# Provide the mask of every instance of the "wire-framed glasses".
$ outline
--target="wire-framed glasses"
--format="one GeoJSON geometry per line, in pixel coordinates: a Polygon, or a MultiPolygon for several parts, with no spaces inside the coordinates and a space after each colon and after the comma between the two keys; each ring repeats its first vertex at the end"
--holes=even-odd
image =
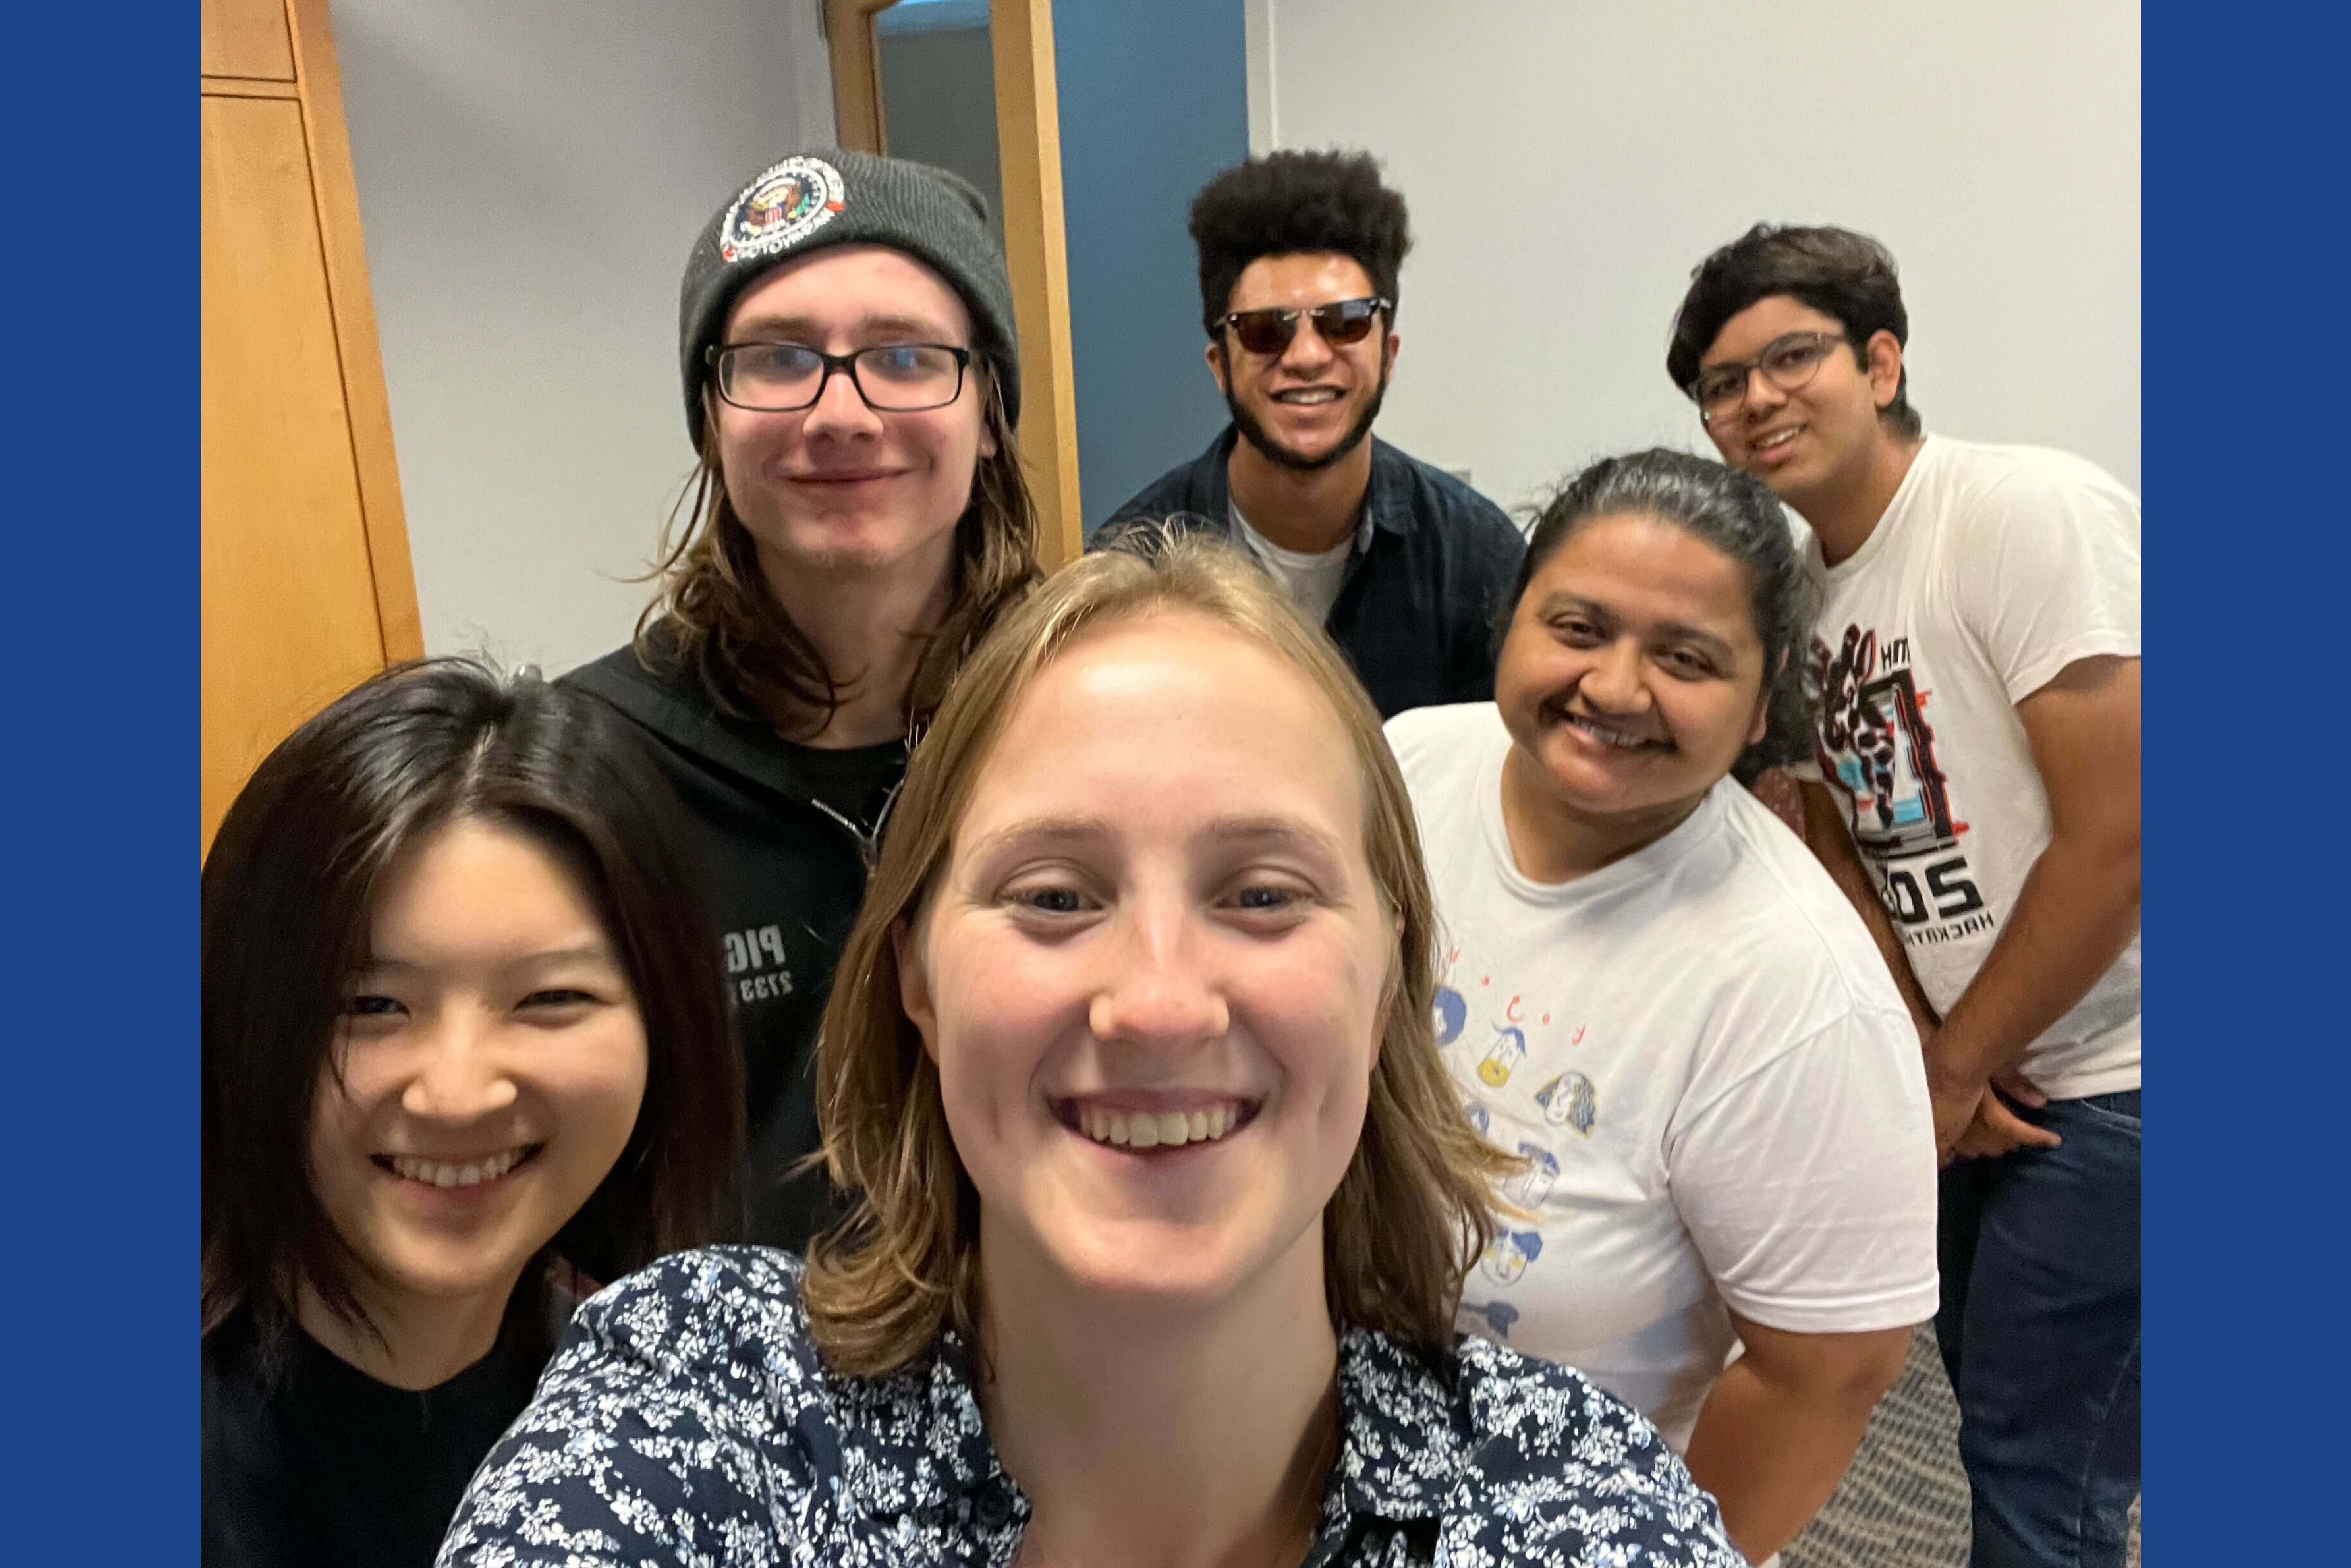
{"type": "Polygon", "coordinates": [[[1850,340],[1842,332],[1806,330],[1785,334],[1771,341],[1751,361],[1721,362],[1704,368],[1686,391],[1698,405],[1703,419],[1708,424],[1738,412],[1745,403],[1752,375],[1759,371],[1776,390],[1790,393],[1808,384],[1834,348],[1850,340]]]}

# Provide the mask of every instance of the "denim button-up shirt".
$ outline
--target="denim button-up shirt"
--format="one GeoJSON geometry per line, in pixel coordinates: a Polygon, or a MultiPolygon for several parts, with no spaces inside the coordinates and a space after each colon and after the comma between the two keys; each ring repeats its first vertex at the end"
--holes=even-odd
{"type": "MultiPolygon", "coordinates": [[[[600,1293],[580,1310],[528,1409],[474,1477],[440,1556],[441,1568],[578,1568],[658,1563],[712,1568],[921,1568],[1011,1564],[1031,1513],[1028,1499],[998,1462],[976,1394],[967,1351],[950,1333],[921,1361],[880,1379],[842,1376],[826,1366],[809,1335],[794,1256],[754,1248],[718,1248],[673,1256],[600,1293]]],[[[1350,1329],[1339,1343],[1342,1449],[1326,1485],[1308,1568],[1447,1563],[1739,1568],[1715,1507],[1646,1421],[1571,1371],[1468,1338],[1440,1357],[1417,1354],[1380,1334],[1350,1329]]]]}
{"type": "MultiPolygon", "coordinates": [[[[1371,472],[1357,542],[1325,626],[1356,670],[1384,719],[1409,708],[1491,699],[1498,644],[1497,622],[1504,613],[1524,549],[1524,538],[1499,507],[1459,480],[1373,437],[1371,472]]],[[[1230,425],[1199,458],[1172,470],[1117,510],[1094,535],[1088,548],[1100,548],[1129,528],[1185,514],[1186,525],[1229,531],[1230,502],[1227,465],[1239,434],[1230,425]]]]}

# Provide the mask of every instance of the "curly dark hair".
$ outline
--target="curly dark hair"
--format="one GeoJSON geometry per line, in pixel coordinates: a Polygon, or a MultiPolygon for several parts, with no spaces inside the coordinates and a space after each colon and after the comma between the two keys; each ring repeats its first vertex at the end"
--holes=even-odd
{"type": "Polygon", "coordinates": [[[1187,225],[1197,248],[1204,328],[1214,338],[1242,270],[1262,256],[1321,252],[1343,253],[1362,266],[1391,307],[1397,300],[1399,267],[1412,243],[1403,196],[1382,183],[1379,164],[1369,152],[1281,151],[1253,158],[1216,176],[1194,197],[1187,225]]]}
{"type": "Polygon", "coordinates": [[[1537,517],[1504,615],[1505,627],[1542,565],[1583,525],[1602,517],[1633,514],[1657,518],[1715,548],[1740,566],[1747,579],[1750,615],[1763,652],[1767,697],[1765,735],[1736,760],[1731,774],[1742,784],[1812,754],[1814,698],[1807,684],[1808,664],[1802,653],[1817,606],[1817,597],[1778,498],[1761,481],[1688,453],[1656,448],[1595,461],[1565,483],[1537,517]]]}
{"type": "MultiPolygon", "coordinates": [[[[1729,319],[1764,298],[1785,295],[1837,319],[1849,336],[1851,350],[1865,367],[1866,340],[1882,329],[1907,347],[1907,321],[1894,257],[1883,244],[1871,236],[1840,227],[1778,225],[1761,222],[1737,239],[1717,249],[1698,267],[1673,323],[1666,366],[1674,384],[1687,393],[1696,381],[1704,353],[1729,319]]],[[[1907,367],[1893,400],[1879,415],[1896,434],[1915,438],[1924,430],[1920,416],[1907,401],[1907,367]]]]}

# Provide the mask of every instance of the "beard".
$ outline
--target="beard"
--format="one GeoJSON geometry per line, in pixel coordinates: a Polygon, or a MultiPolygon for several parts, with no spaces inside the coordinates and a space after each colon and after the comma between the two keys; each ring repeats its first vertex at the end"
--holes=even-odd
{"type": "Polygon", "coordinates": [[[1389,378],[1389,357],[1384,346],[1379,382],[1358,417],[1339,441],[1322,455],[1311,457],[1275,441],[1259,420],[1241,404],[1232,392],[1230,376],[1227,377],[1224,394],[1231,419],[1240,434],[1253,447],[1275,465],[1293,472],[1309,473],[1322,470],[1344,459],[1364,440],[1380,411],[1389,378]]]}

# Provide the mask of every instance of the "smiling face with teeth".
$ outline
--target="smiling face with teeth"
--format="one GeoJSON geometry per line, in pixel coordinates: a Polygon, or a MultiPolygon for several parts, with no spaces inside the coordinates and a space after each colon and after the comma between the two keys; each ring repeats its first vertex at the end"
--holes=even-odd
{"type": "Polygon", "coordinates": [[[413,1326],[420,1313],[474,1312],[495,1323],[525,1266],[587,1202],[626,1146],[645,1092],[647,1034],[626,976],[580,881],[535,838],[477,818],[461,818],[434,831],[392,867],[371,912],[368,967],[354,978],[312,1118],[309,1164],[316,1196],[353,1260],[353,1291],[376,1322],[413,1326]]]}
{"type": "MultiPolygon", "coordinates": [[[[1792,392],[1781,390],[1761,373],[1750,372],[1744,405],[1707,423],[1708,432],[1726,465],[1759,477],[1808,517],[1844,491],[1865,487],[1884,447],[1907,440],[1879,417],[1902,387],[1903,349],[1891,331],[1880,329],[1857,348],[1841,344],[1825,356],[1809,380],[1792,392]]],[[[1846,333],[1839,319],[1789,295],[1766,297],[1728,319],[1699,361],[1702,370],[1728,362],[1751,362],[1774,342],[1793,332],[1846,333]]]]}
{"type": "MultiPolygon", "coordinates": [[[[789,411],[745,410],[711,394],[711,444],[736,517],[749,536],[771,586],[883,577],[925,584],[948,577],[956,528],[970,502],[979,462],[997,449],[983,411],[987,394],[983,364],[964,374],[955,401],[942,407],[911,412],[877,412],[864,402],[851,374],[832,376],[813,406],[789,411]]],[[[968,348],[975,340],[968,311],[945,278],[908,255],[879,245],[833,247],[785,262],[746,289],[726,318],[725,342],[791,342],[839,354],[887,343],[925,342],[968,348]]]]}
{"type": "MultiPolygon", "coordinates": [[[[1280,468],[1311,470],[1331,466],[1359,450],[1377,413],[1402,341],[1383,316],[1376,329],[1353,344],[1331,345],[1302,316],[1289,345],[1279,355],[1258,355],[1242,347],[1228,327],[1207,348],[1207,361],[1238,426],[1251,446],[1280,468]]],[[[1374,297],[1380,293],[1363,264],[1341,253],[1311,252],[1261,256],[1242,270],[1229,296],[1228,312],[1265,309],[1311,310],[1324,305],[1374,297]]]]}
{"type": "Polygon", "coordinates": [[[1009,1300],[1216,1301],[1270,1275],[1321,1301],[1322,1215],[1361,1138],[1398,934],[1365,856],[1365,792],[1351,737],[1314,684],[1264,646],[1195,613],[1162,611],[1082,633],[1033,680],[988,749],[933,894],[896,944],[904,1004],[937,1070],[947,1129],[979,1199],[984,1296],[994,1312],[1009,1300]]]}
{"type": "Polygon", "coordinates": [[[1496,702],[1514,743],[1504,766],[1504,814],[1521,870],[1539,880],[1560,881],[1559,869],[1590,870],[1653,841],[1678,824],[1765,729],[1764,657],[1745,569],[1711,544],[1657,517],[1614,513],[1582,520],[1533,571],[1514,612],[1496,673],[1496,702]]]}

